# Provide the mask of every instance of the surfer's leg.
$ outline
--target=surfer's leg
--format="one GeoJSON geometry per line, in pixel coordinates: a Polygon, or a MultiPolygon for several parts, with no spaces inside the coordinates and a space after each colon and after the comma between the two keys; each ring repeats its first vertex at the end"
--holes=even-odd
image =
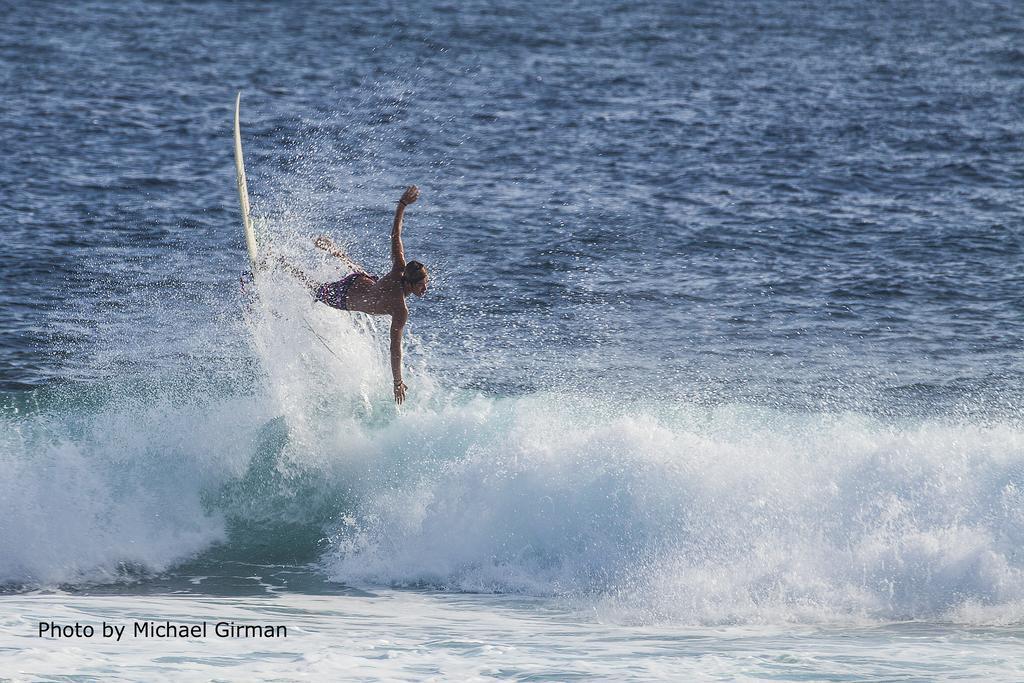
{"type": "Polygon", "coordinates": [[[281,256],[276,256],[276,260],[281,267],[302,282],[310,292],[314,294],[319,288],[321,283],[316,282],[311,279],[301,270],[289,262],[281,256]]]}
{"type": "Polygon", "coordinates": [[[314,245],[340,259],[355,273],[363,273],[367,272],[364,268],[349,257],[343,250],[336,246],[328,236],[324,235],[320,235],[314,239],[314,245]]]}

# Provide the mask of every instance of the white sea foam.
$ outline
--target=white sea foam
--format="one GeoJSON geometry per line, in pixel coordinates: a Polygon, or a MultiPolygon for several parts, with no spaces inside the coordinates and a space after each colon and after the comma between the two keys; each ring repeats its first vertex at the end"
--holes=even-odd
{"type": "Polygon", "coordinates": [[[209,415],[203,406],[181,406],[165,398],[155,402],[119,402],[96,411],[58,401],[49,411],[5,418],[0,425],[0,466],[4,474],[0,482],[0,583],[47,585],[63,582],[100,581],[123,578],[127,568],[161,570],[224,537],[223,519],[217,513],[204,510],[200,496],[208,486],[243,468],[250,449],[234,428],[220,419],[227,412],[247,412],[245,401],[223,402],[220,415],[209,415]]]}
{"type": "Polygon", "coordinates": [[[599,404],[573,396],[537,395],[499,401],[483,400],[394,422],[382,431],[392,447],[420,455],[399,458],[415,464],[366,495],[356,522],[339,529],[335,551],[325,562],[336,580],[431,585],[470,591],[505,591],[564,596],[593,603],[610,618],[718,623],[789,620],[954,618],[970,605],[1014,605],[1024,598],[1024,562],[1017,551],[1024,537],[1021,490],[1024,485],[1024,442],[1019,426],[928,423],[887,424],[858,415],[794,415],[734,406],[668,411],[599,404]]]}
{"type": "Polygon", "coordinates": [[[269,680],[481,680],[515,675],[537,679],[641,681],[866,680],[1020,680],[1019,633],[1015,628],[965,629],[948,625],[908,624],[864,628],[779,625],[704,628],[666,624],[626,627],[589,618],[545,600],[488,594],[464,595],[426,591],[375,589],[372,594],[328,595],[288,592],[271,598],[146,595],[78,596],[65,594],[8,596],[0,603],[0,669],[20,680],[65,676],[131,681],[165,678],[172,665],[174,680],[244,679],[269,680]],[[99,633],[103,623],[127,626],[123,639],[37,637],[39,622],[91,625],[99,633]],[[207,638],[134,638],[132,623],[142,619],[186,625],[208,623],[207,638]],[[215,638],[213,624],[224,619],[240,624],[278,624],[288,628],[288,638],[215,638]]]}

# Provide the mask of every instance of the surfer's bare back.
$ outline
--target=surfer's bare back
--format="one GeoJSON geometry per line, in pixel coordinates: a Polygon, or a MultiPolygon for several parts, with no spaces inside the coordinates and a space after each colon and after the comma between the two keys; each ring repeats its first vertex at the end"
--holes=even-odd
{"type": "Polygon", "coordinates": [[[370,274],[334,244],[329,237],[323,235],[316,237],[313,244],[344,261],[354,271],[340,280],[321,284],[313,282],[300,271],[289,266],[290,270],[304,280],[314,294],[316,300],[339,310],[356,311],[376,315],[390,315],[392,319],[390,333],[390,356],[396,402],[400,404],[405,400],[406,388],[402,376],[402,334],[408,318],[408,310],[405,299],[410,293],[421,297],[427,291],[428,273],[424,265],[417,261],[406,261],[401,236],[405,208],[419,198],[419,189],[414,185],[407,188],[398,202],[391,234],[392,269],[382,277],[370,274]]]}

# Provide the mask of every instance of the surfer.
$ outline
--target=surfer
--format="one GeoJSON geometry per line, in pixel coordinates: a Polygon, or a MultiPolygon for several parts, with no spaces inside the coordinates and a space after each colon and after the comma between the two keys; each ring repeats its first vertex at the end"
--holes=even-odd
{"type": "Polygon", "coordinates": [[[390,357],[396,404],[404,403],[407,388],[402,378],[402,334],[408,318],[408,309],[405,299],[410,293],[422,298],[428,287],[428,273],[426,267],[418,261],[406,261],[401,236],[405,209],[419,198],[419,189],[414,185],[407,188],[398,202],[391,234],[392,269],[381,277],[369,273],[334,244],[329,237],[322,235],[314,239],[315,246],[341,259],[353,272],[339,280],[326,283],[315,283],[301,271],[281,260],[286,267],[306,283],[316,300],[339,310],[356,311],[374,315],[391,315],[390,342],[390,357]]]}

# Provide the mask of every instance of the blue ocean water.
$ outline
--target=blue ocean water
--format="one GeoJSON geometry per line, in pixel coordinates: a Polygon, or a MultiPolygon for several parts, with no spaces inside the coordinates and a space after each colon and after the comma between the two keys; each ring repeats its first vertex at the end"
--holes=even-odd
{"type": "MultiPolygon", "coordinates": [[[[75,615],[98,592],[125,613],[155,596],[276,596],[324,628],[388,622],[414,603],[454,633],[494,604],[567,635],[562,649],[534,671],[503,649],[502,667],[474,668],[412,626],[402,639],[437,655],[432,676],[775,677],[947,676],[937,663],[979,647],[990,655],[955,662],[973,674],[1013,680],[1024,608],[1024,362],[1024,224],[1018,198],[1024,175],[1024,6],[999,2],[471,3],[90,3],[9,7],[0,31],[0,311],[0,583],[9,597],[4,624],[11,653],[26,655],[16,618],[38,591],[71,595],[58,611],[75,615]],[[250,192],[266,245],[326,280],[344,272],[312,247],[311,236],[327,232],[370,270],[386,269],[393,203],[410,182],[423,193],[406,218],[406,252],[432,269],[431,292],[412,303],[406,362],[411,401],[399,411],[390,400],[386,325],[315,306],[285,272],[261,280],[259,305],[245,313],[237,277],[246,266],[231,147],[232,102],[239,89],[250,192]],[[770,649],[804,653],[766,666],[741,653],[696,670],[644,659],[644,637],[684,658],[719,652],[707,639],[748,637],[770,649]],[[916,628],[938,644],[898,666],[819,668],[859,648],[899,642],[916,628]],[[576,668],[589,637],[618,642],[606,666],[576,668]],[[325,605],[366,599],[376,618],[325,605]]],[[[95,662],[69,657],[63,670],[111,674],[95,662]]],[[[375,675],[415,678],[425,673],[406,661],[375,675]]],[[[171,608],[145,603],[152,619],[171,608]]]]}

